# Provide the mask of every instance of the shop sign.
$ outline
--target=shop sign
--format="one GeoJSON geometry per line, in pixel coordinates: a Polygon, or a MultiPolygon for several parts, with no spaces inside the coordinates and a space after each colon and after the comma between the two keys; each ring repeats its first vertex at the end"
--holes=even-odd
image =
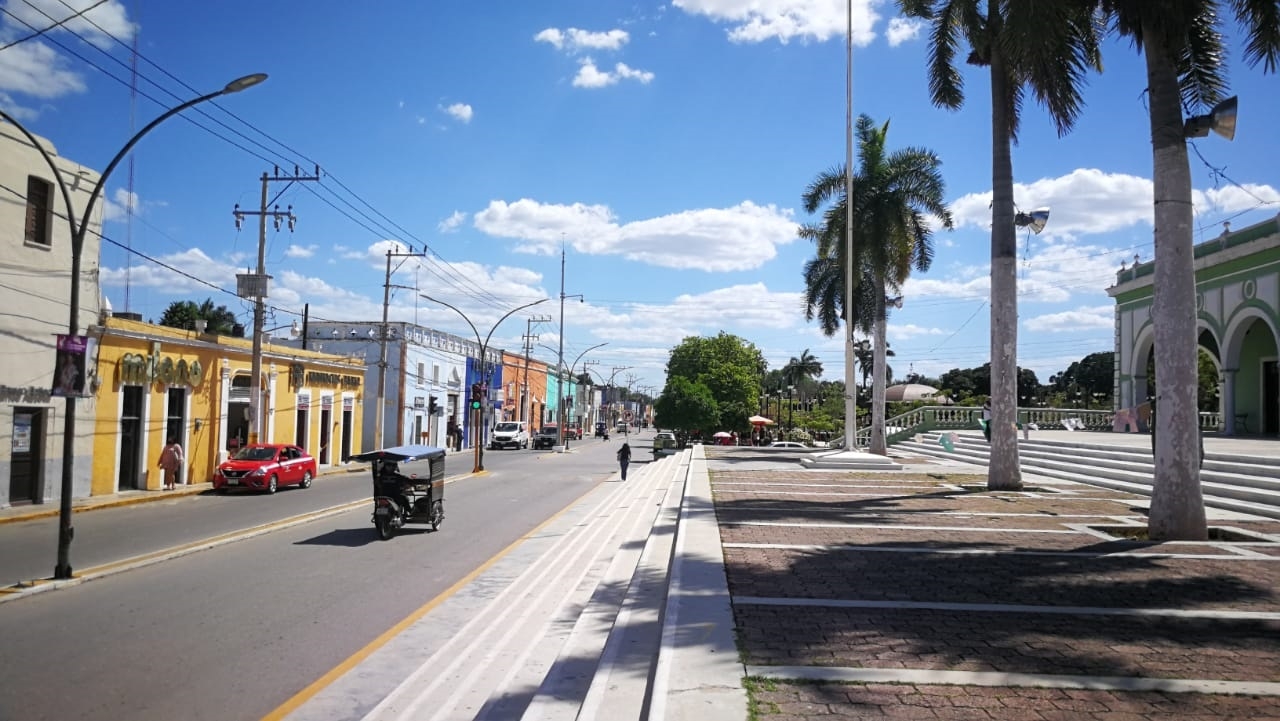
{"type": "Polygon", "coordinates": [[[318,385],[335,386],[346,389],[359,389],[363,377],[356,375],[347,375],[317,371],[308,371],[305,376],[307,385],[318,385]]]}
{"type": "Polygon", "coordinates": [[[204,368],[198,359],[194,359],[189,362],[183,358],[175,361],[172,357],[153,354],[145,356],[133,353],[128,353],[121,356],[119,364],[121,382],[133,384],[146,384],[150,382],[159,382],[169,385],[185,385],[193,387],[200,385],[203,379],[204,368]]]}

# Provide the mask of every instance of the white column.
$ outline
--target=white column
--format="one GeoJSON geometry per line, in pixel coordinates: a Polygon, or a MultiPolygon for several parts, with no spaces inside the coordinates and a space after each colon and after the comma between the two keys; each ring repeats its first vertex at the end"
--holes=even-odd
{"type": "Polygon", "coordinates": [[[1235,435],[1235,417],[1236,413],[1235,390],[1235,379],[1238,369],[1222,369],[1223,385],[1222,395],[1223,405],[1223,418],[1224,434],[1228,436],[1235,435]]]}

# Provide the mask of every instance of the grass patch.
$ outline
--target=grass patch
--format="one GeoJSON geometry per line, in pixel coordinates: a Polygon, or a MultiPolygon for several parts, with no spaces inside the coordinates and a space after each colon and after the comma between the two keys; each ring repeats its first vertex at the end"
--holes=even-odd
{"type": "Polygon", "coordinates": [[[747,677],[742,680],[748,696],[748,721],[757,721],[766,716],[780,715],[780,708],[775,702],[762,700],[760,696],[765,693],[778,691],[778,684],[772,679],[757,677],[747,677]]]}

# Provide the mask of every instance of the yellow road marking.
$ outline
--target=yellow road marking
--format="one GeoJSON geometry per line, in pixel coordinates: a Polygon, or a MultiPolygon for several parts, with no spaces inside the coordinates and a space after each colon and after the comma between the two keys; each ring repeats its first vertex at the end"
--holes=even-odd
{"type": "Polygon", "coordinates": [[[387,630],[262,718],[261,721],[280,721],[310,700],[316,695],[362,662],[397,636],[447,600],[499,561],[523,542],[538,534],[547,526],[563,515],[594,489],[594,487],[500,551],[438,595],[387,630]]]}

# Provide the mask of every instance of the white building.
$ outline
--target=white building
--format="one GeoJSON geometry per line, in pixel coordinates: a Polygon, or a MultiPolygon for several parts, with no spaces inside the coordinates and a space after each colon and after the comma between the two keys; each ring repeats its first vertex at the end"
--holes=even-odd
{"type": "MultiPolygon", "coordinates": [[[[478,358],[479,350],[475,341],[410,323],[392,322],[387,324],[386,355],[387,360],[381,442],[377,436],[376,420],[379,391],[379,369],[382,347],[379,322],[308,321],[306,335],[309,349],[362,357],[366,363],[366,387],[362,451],[405,444],[421,444],[446,447],[449,425],[464,428],[469,389],[466,382],[468,358],[478,358]]],[[[489,363],[501,365],[501,351],[490,349],[489,363]]]]}
{"type": "MultiPolygon", "coordinates": [[[[57,177],[42,154],[14,125],[0,122],[0,254],[5,259],[0,270],[0,359],[0,505],[57,502],[60,497],[66,399],[52,396],[57,334],[69,331],[72,284],[72,235],[57,177]]],[[[78,333],[83,335],[98,320],[101,306],[99,274],[102,199],[98,200],[80,253],[78,333]]],[[[72,497],[90,496],[94,419],[93,399],[77,400],[72,497]]],[[[57,155],[55,147],[41,138],[40,145],[56,165],[69,192],[78,223],[99,175],[91,170],[57,155]]],[[[90,357],[82,383],[88,390],[97,386],[90,357]]]]}

